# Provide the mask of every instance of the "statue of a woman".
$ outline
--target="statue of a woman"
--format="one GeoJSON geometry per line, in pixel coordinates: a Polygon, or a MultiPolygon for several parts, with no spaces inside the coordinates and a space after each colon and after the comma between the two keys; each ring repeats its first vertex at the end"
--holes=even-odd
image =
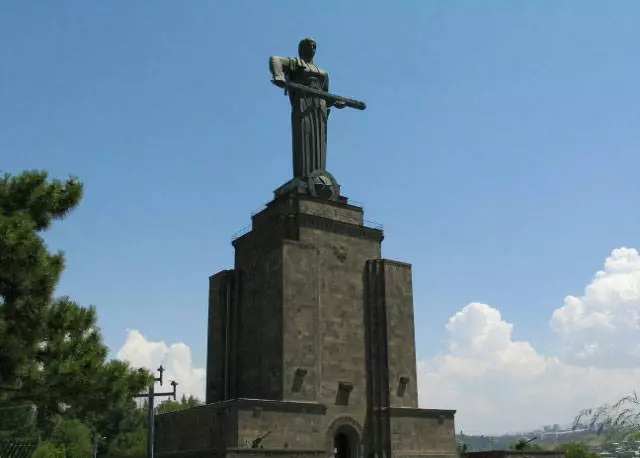
{"type": "MultiPolygon", "coordinates": [[[[326,169],[327,125],[330,105],[340,109],[346,107],[342,101],[328,102],[323,98],[293,89],[289,89],[289,96],[292,107],[292,124],[293,166],[294,178],[307,178],[313,171],[326,169]]],[[[280,87],[285,87],[285,82],[289,81],[311,87],[325,92],[329,92],[329,77],[327,72],[316,65],[313,60],[317,46],[313,39],[305,38],[299,43],[298,50],[299,58],[292,58],[272,56],[270,60],[270,70],[273,76],[273,83],[280,87]]]]}

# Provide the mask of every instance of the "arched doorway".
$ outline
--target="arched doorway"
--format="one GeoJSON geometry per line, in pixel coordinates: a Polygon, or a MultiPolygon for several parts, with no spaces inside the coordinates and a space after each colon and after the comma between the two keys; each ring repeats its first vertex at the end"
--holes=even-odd
{"type": "Polygon", "coordinates": [[[349,425],[342,425],[335,433],[333,439],[333,452],[334,458],[359,458],[359,435],[355,429],[349,425]]]}
{"type": "Polygon", "coordinates": [[[332,420],[327,429],[326,436],[326,449],[328,457],[337,458],[361,458],[362,454],[361,450],[362,446],[363,428],[357,420],[348,415],[339,415],[332,420]]]}
{"type": "Polygon", "coordinates": [[[343,432],[338,432],[334,437],[334,458],[353,458],[351,452],[351,444],[349,438],[347,434],[343,432]]]}

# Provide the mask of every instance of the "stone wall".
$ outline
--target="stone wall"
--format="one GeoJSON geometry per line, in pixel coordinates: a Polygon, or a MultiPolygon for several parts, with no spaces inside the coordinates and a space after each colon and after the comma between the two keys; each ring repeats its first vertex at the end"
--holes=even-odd
{"type": "Polygon", "coordinates": [[[283,322],[283,363],[284,373],[282,390],[284,399],[313,401],[319,397],[321,384],[319,366],[322,356],[322,350],[319,338],[319,327],[321,311],[320,292],[321,273],[320,268],[320,251],[317,246],[287,240],[283,248],[283,270],[284,274],[283,309],[285,316],[283,322]]]}
{"type": "MultiPolygon", "coordinates": [[[[364,321],[363,302],[363,269],[367,259],[379,257],[380,251],[379,241],[330,233],[316,229],[300,228],[300,241],[287,243],[284,248],[284,281],[285,287],[283,305],[285,316],[284,339],[285,369],[290,378],[299,367],[308,372],[303,382],[312,398],[304,398],[331,406],[337,415],[357,410],[359,417],[366,407],[366,390],[364,321]]],[[[290,390],[291,385],[287,384],[283,389],[290,390]]]]}
{"type": "Polygon", "coordinates": [[[394,456],[403,457],[432,455],[453,457],[457,456],[456,447],[454,421],[454,411],[448,410],[400,408],[390,408],[389,413],[391,428],[391,446],[394,456]]]}
{"type": "Polygon", "coordinates": [[[314,403],[289,402],[249,399],[237,399],[158,415],[156,417],[156,454],[160,457],[168,457],[181,458],[201,456],[217,456],[223,454],[248,456],[263,452],[275,456],[279,454],[286,456],[298,454],[316,456],[327,452],[325,429],[326,417],[326,406],[314,403]],[[260,444],[265,448],[259,450],[249,449],[249,443],[271,431],[260,444]]]}
{"type": "Polygon", "coordinates": [[[236,393],[231,393],[235,380],[228,375],[235,373],[233,365],[236,346],[235,339],[237,304],[237,293],[236,289],[237,279],[236,270],[224,270],[211,277],[209,281],[209,304],[208,327],[207,356],[206,404],[223,401],[236,393]]]}
{"type": "Polygon", "coordinates": [[[218,450],[228,446],[237,446],[236,428],[237,420],[234,410],[224,403],[201,406],[180,411],[161,414],[156,416],[156,440],[155,451],[158,456],[168,456],[178,453],[182,454],[188,451],[195,453],[209,450],[218,450]]]}
{"type": "Polygon", "coordinates": [[[317,450],[325,448],[324,438],[325,406],[312,403],[284,402],[256,401],[247,401],[247,405],[238,407],[238,443],[241,447],[246,445],[247,441],[251,441],[270,432],[269,436],[265,437],[261,444],[265,449],[278,450],[317,450]],[[255,403],[252,407],[249,402],[255,403]]]}
{"type": "Polygon", "coordinates": [[[344,204],[283,196],[252,217],[252,230],[235,240],[235,270],[220,273],[211,278],[209,350],[207,400],[233,399],[158,417],[158,432],[171,437],[159,440],[158,456],[178,458],[220,455],[255,457],[259,456],[316,458],[332,455],[333,435],[340,433],[352,438],[366,457],[372,451],[390,456],[410,457],[417,456],[456,457],[453,411],[417,409],[417,393],[411,265],[381,259],[382,231],[362,226],[362,209],[344,204]],[[249,449],[246,443],[271,431],[260,450],[249,449]]]}
{"type": "Polygon", "coordinates": [[[418,397],[414,327],[413,295],[411,266],[408,264],[384,259],[383,263],[385,312],[386,312],[388,368],[389,372],[389,401],[391,407],[418,407],[418,397]]]}
{"type": "Polygon", "coordinates": [[[236,450],[228,450],[226,456],[228,458],[328,458],[325,450],[306,450],[284,449],[258,450],[246,449],[240,449],[236,450]]]}
{"type": "Polygon", "coordinates": [[[362,208],[335,203],[328,201],[318,201],[314,199],[307,199],[301,198],[299,202],[299,209],[300,213],[315,215],[341,222],[357,225],[363,225],[363,213],[362,208]]]}
{"type": "Polygon", "coordinates": [[[256,247],[250,245],[236,251],[236,269],[241,272],[240,291],[240,298],[238,306],[238,331],[236,361],[237,397],[271,399],[281,399],[282,359],[282,339],[281,335],[282,323],[282,249],[277,246],[264,245],[256,247]]]}

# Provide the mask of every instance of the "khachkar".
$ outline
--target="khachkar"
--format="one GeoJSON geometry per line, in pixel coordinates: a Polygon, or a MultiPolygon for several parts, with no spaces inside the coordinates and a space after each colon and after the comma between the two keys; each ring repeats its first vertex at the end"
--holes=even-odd
{"type": "Polygon", "coordinates": [[[209,312],[207,358],[206,406],[157,416],[156,456],[175,458],[225,456],[328,458],[391,457],[455,457],[454,410],[418,409],[411,265],[381,258],[382,230],[364,225],[363,208],[349,204],[326,169],[326,125],[329,107],[351,106],[364,109],[363,103],[329,94],[327,74],[312,62],[316,43],[307,39],[300,43],[300,58],[270,58],[274,82],[288,90],[292,106],[294,178],[287,189],[282,188],[261,212],[253,215],[251,230],[235,239],[235,268],[219,272],[209,278],[209,312]]]}
{"type": "Polygon", "coordinates": [[[290,100],[292,109],[291,120],[293,171],[293,179],[275,191],[276,196],[292,191],[307,192],[316,197],[334,200],[339,198],[340,189],[335,179],[326,169],[327,141],[327,124],[331,107],[341,109],[348,107],[363,110],[367,107],[363,102],[329,93],[329,73],[314,63],[317,42],[310,38],[305,38],[299,43],[298,50],[299,57],[282,57],[272,56],[269,62],[274,84],[284,89],[290,100]]]}

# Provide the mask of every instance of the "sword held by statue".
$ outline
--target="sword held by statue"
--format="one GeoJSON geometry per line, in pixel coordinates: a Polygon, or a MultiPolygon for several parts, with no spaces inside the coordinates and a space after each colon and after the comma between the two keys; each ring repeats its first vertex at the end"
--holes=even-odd
{"type": "Polygon", "coordinates": [[[303,92],[320,97],[329,102],[340,102],[344,103],[346,107],[362,110],[366,110],[366,105],[364,102],[357,100],[348,98],[333,94],[298,83],[287,81],[278,81],[272,80],[272,83],[280,87],[290,90],[303,92]]]}

